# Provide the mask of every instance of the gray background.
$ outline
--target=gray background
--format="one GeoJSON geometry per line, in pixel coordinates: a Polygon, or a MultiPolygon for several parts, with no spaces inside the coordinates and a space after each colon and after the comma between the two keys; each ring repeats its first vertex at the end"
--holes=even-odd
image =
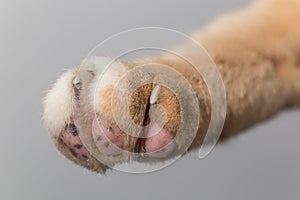
{"type": "Polygon", "coordinates": [[[181,199],[300,199],[300,157],[299,111],[286,111],[273,119],[248,131],[244,134],[217,148],[205,160],[198,160],[195,154],[188,155],[166,169],[153,173],[141,175],[132,175],[116,172],[103,176],[88,172],[68,161],[56,151],[41,122],[41,100],[46,90],[59,74],[67,67],[76,65],[94,46],[109,36],[129,28],[145,26],[158,26],[172,28],[187,33],[204,25],[218,14],[232,10],[247,4],[247,0],[233,0],[219,1],[215,0],[157,1],[136,0],[127,2],[110,0],[92,1],[14,1],[0,1],[0,55],[1,77],[0,82],[1,96],[0,100],[1,120],[0,161],[0,199],[19,199],[24,200],[49,199],[181,199]]]}

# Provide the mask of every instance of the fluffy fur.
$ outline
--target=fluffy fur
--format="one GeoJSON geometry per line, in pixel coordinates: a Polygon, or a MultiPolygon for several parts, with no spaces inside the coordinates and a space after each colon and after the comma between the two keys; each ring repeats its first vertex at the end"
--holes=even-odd
{"type": "MultiPolygon", "coordinates": [[[[193,34],[192,37],[203,45],[216,64],[224,82],[227,98],[227,116],[220,140],[224,140],[236,135],[245,129],[272,116],[284,108],[300,105],[300,0],[263,0],[255,3],[247,8],[237,12],[222,16],[204,29],[193,34]]],[[[84,75],[84,81],[88,86],[81,95],[80,109],[74,111],[85,119],[80,122],[88,134],[91,129],[92,120],[94,113],[93,101],[96,97],[96,112],[108,118],[112,118],[111,106],[113,87],[118,78],[128,70],[143,64],[154,63],[167,65],[177,70],[190,82],[197,95],[201,112],[200,125],[197,135],[189,150],[197,148],[202,144],[209,122],[211,113],[210,98],[207,88],[203,80],[187,62],[176,56],[167,54],[160,57],[150,58],[127,63],[116,62],[105,79],[106,86],[96,92],[97,96],[92,96],[95,90],[95,86],[90,75],[84,75]]],[[[44,118],[45,124],[60,150],[70,159],[90,169],[102,172],[106,170],[105,166],[92,157],[85,161],[80,161],[70,154],[59,142],[59,135],[67,123],[71,121],[73,115],[73,106],[74,96],[72,82],[78,69],[67,71],[48,92],[44,102],[44,118]]],[[[166,109],[167,122],[164,128],[174,134],[179,127],[181,116],[177,98],[166,88],[162,87],[157,102],[166,109]]],[[[134,123],[142,125],[145,117],[146,105],[154,86],[150,84],[142,87],[130,98],[130,110],[134,123]]],[[[94,68],[94,76],[100,76],[104,63],[110,62],[105,58],[93,58],[84,64],[94,68]]],[[[183,54],[195,63],[201,63],[203,58],[196,56],[187,44],[179,48],[183,54]]],[[[136,138],[128,136],[125,149],[132,150],[137,142],[136,138]]],[[[111,158],[112,163],[126,160],[126,156],[111,158]]],[[[136,81],[144,78],[136,76],[136,81]]],[[[91,148],[96,149],[93,145],[91,148]]]]}

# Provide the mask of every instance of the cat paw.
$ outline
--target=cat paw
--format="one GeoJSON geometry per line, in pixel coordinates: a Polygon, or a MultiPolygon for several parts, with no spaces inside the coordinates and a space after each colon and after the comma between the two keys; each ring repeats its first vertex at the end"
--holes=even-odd
{"type": "Polygon", "coordinates": [[[145,161],[165,160],[175,155],[178,148],[178,142],[175,138],[181,119],[181,112],[178,100],[171,90],[166,87],[155,84],[155,75],[138,71],[132,73],[124,80],[125,75],[129,72],[132,72],[133,67],[127,64],[112,60],[108,58],[94,57],[83,61],[79,68],[70,70],[61,76],[49,91],[44,100],[44,122],[50,134],[54,140],[59,150],[70,159],[78,164],[97,171],[104,172],[106,169],[106,161],[111,164],[127,161],[133,157],[138,159],[141,154],[145,161]]]}

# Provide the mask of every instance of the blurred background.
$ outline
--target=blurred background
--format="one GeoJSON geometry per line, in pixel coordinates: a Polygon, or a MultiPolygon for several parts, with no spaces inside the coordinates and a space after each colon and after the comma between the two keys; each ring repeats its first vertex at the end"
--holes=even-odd
{"type": "Polygon", "coordinates": [[[102,176],[87,171],[73,164],[58,153],[42,124],[42,98],[50,85],[66,68],[75,66],[96,45],[111,35],[130,28],[149,26],[156,26],[174,29],[187,34],[203,26],[222,13],[232,11],[248,4],[249,0],[198,0],[149,1],[145,0],[119,1],[111,0],[89,1],[54,0],[50,1],[18,1],[0,0],[0,56],[1,77],[0,82],[1,95],[0,102],[1,137],[0,142],[0,199],[10,200],[63,199],[163,199],[241,199],[245,200],[249,199],[299,199],[300,195],[300,137],[299,110],[285,111],[271,120],[253,128],[223,145],[217,146],[209,156],[200,161],[195,153],[184,157],[167,168],[150,174],[136,175],[122,173],[114,171],[102,176]]]}

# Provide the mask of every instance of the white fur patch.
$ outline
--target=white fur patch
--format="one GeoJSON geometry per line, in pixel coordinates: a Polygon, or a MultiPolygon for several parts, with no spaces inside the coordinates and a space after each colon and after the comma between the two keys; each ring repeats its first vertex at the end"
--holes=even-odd
{"type": "MultiPolygon", "coordinates": [[[[44,115],[43,117],[44,123],[53,139],[57,140],[59,136],[61,131],[70,120],[73,114],[73,81],[79,82],[80,77],[80,73],[77,68],[75,69],[71,69],[64,73],[60,77],[51,88],[46,95],[43,103],[44,109],[44,115]]],[[[113,60],[111,58],[103,57],[91,57],[83,61],[79,69],[82,70],[87,70],[95,75],[90,86],[90,95],[84,98],[89,98],[91,105],[95,105],[95,111],[103,114],[103,106],[106,102],[111,100],[109,99],[101,99],[99,95],[97,95],[94,103],[94,94],[100,94],[100,92],[109,87],[115,85],[122,76],[127,70],[126,66],[121,63],[117,61],[112,63],[113,60]],[[102,87],[97,87],[98,82],[102,87]],[[101,80],[99,83],[98,81],[101,76],[101,80]]]]}
{"type": "Polygon", "coordinates": [[[96,70],[95,77],[90,87],[90,99],[92,103],[95,107],[95,112],[105,114],[103,110],[104,106],[111,99],[102,99],[100,95],[104,90],[110,87],[114,87],[115,85],[128,70],[128,68],[122,63],[117,61],[113,61],[113,59],[105,57],[95,57],[89,62],[93,64],[96,70]]]}
{"type": "Polygon", "coordinates": [[[65,124],[69,122],[72,115],[72,101],[73,97],[72,86],[72,81],[76,74],[76,69],[71,69],[66,72],[57,80],[53,86],[48,92],[45,97],[43,104],[44,108],[44,113],[43,117],[44,123],[48,130],[51,136],[56,140],[57,140],[61,131],[65,126],[65,124]]]}

